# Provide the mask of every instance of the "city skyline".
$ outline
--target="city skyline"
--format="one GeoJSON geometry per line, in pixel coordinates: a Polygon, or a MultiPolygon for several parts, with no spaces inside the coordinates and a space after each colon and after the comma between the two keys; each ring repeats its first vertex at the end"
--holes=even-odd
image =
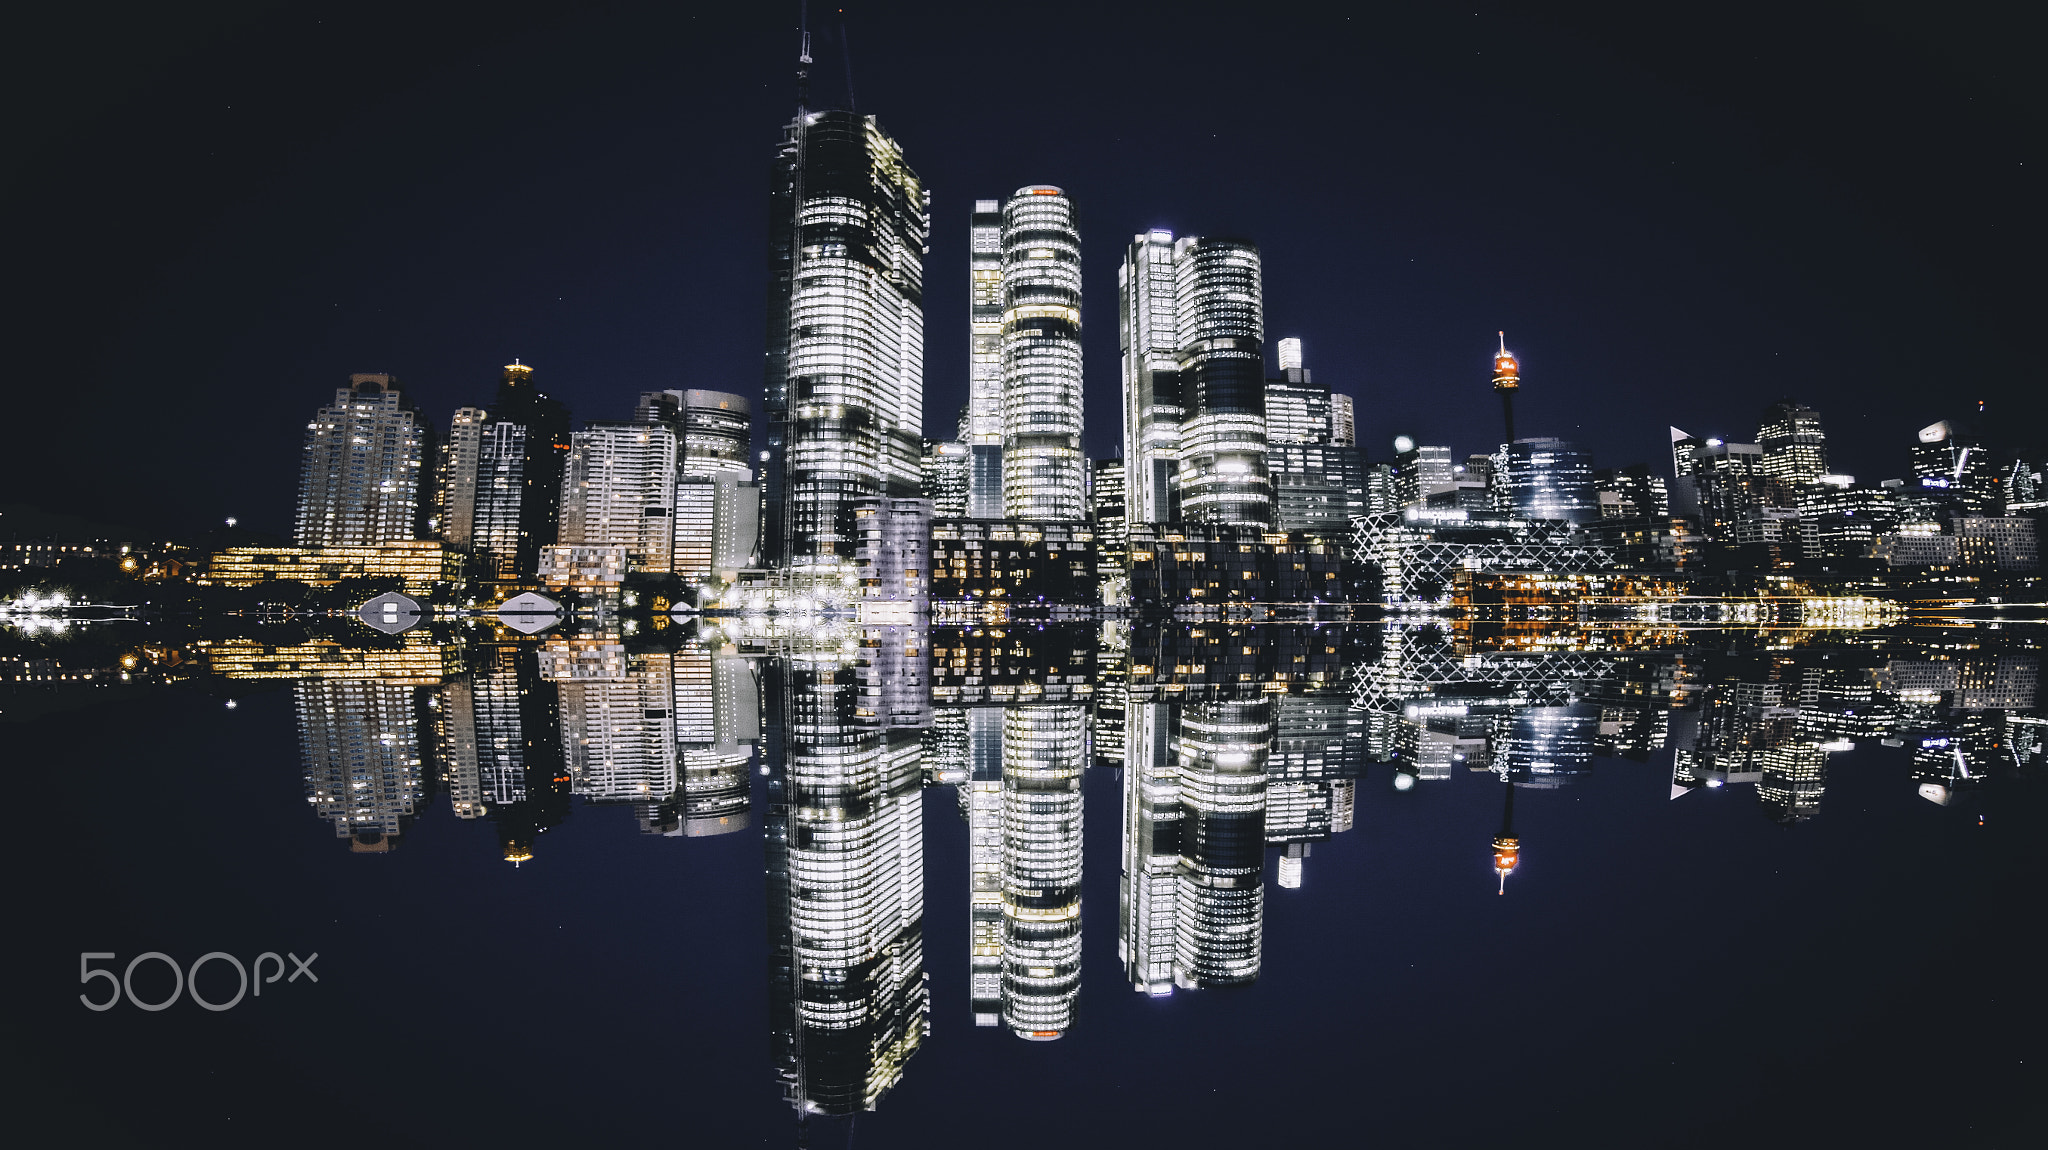
{"type": "MultiPolygon", "coordinates": [[[[853,62],[862,112],[876,111],[934,189],[931,266],[947,275],[963,260],[973,198],[1048,179],[1074,194],[1089,243],[1087,297],[1113,300],[1113,237],[1148,229],[1254,236],[1267,263],[1269,325],[1306,339],[1319,376],[1387,417],[1360,423],[1368,447],[1396,432],[1470,452],[1436,399],[1467,377],[1475,340],[1508,329],[1532,380],[1519,414],[1529,433],[1577,439],[1606,461],[1648,460],[1658,449],[1654,422],[1620,418],[1645,376],[1670,381],[1671,422],[1713,435],[1710,402],[1756,409],[1788,393],[1819,409],[1870,419],[1868,444],[1943,417],[1915,393],[1933,380],[2008,416],[2022,413],[2026,324],[1997,321],[2023,294],[1998,290],[2025,249],[2025,230],[1953,249],[1989,274],[1867,276],[1865,260],[1913,270],[1949,257],[1867,233],[1871,218],[1918,227],[1920,198],[1863,183],[1868,215],[1834,213],[1834,179],[1847,154],[1828,140],[1770,144],[1819,166],[1786,185],[1753,186],[1748,106],[1703,112],[1684,102],[1701,78],[1679,66],[1642,96],[1671,114],[1672,147],[1606,156],[1607,141],[1644,139],[1622,112],[1588,114],[1583,83],[1515,86],[1516,112],[1488,74],[1443,78],[1461,37],[1468,62],[1507,52],[1584,66],[1588,84],[1612,75],[1626,29],[1573,40],[1578,30],[1484,9],[1480,15],[1421,17],[1364,43],[1326,22],[1283,17],[1259,43],[1311,59],[1356,52],[1360,70],[1302,67],[1257,100],[1332,105],[1316,76],[1358,75],[1357,102],[1384,104],[1363,152],[1305,146],[1268,101],[1235,112],[1198,97],[1175,105],[1092,73],[1073,97],[1107,107],[1058,149],[1028,138],[993,149],[918,92],[947,74],[950,33],[875,37],[853,62]],[[1198,139],[1261,157],[1281,178],[1180,180],[1117,149],[1143,120],[1160,150],[1192,155],[1198,139]],[[1534,177],[1427,201],[1431,190],[1497,163],[1534,177]],[[1326,240],[1331,188],[1356,188],[1364,208],[1339,245],[1326,240]],[[1763,226],[1715,253],[1725,212],[1763,226]],[[1790,223],[1823,206],[1838,220],[1801,238],[1790,223]],[[1878,281],[1901,284],[1900,302],[1859,303],[1878,281]],[[1757,205],[1771,193],[1785,196],[1782,225],[1757,205]],[[1560,206],[1546,187],[1568,189],[1589,207],[1560,206]],[[1396,78],[1439,102],[1401,99],[1396,78]],[[1640,196],[1648,214],[1615,207],[1640,196]]],[[[692,101],[727,92],[739,114],[714,118],[691,162],[735,175],[716,187],[662,161],[628,162],[604,135],[583,155],[546,132],[519,151],[518,180],[471,181],[470,165],[509,170],[502,135],[422,170],[416,223],[399,203],[373,210],[403,222],[357,267],[323,247],[286,244],[261,268],[267,299],[252,303],[220,280],[228,267],[251,267],[245,232],[228,226],[217,265],[141,245],[139,297],[103,313],[122,336],[90,360],[59,367],[39,337],[20,342],[43,378],[83,378],[84,386],[25,397],[30,417],[55,418],[82,394],[117,395],[155,372],[204,373],[225,404],[205,421],[173,409],[168,427],[205,462],[176,488],[123,493],[110,473],[34,447],[6,466],[62,483],[66,512],[186,531],[234,513],[246,524],[279,524],[286,511],[227,472],[224,445],[304,418],[284,396],[358,370],[395,372],[439,424],[455,406],[488,399],[489,366],[518,356],[553,373],[557,394],[580,412],[611,408],[638,391],[679,386],[749,393],[759,301],[746,286],[759,275],[761,146],[791,105],[792,14],[764,12],[718,30],[732,58],[639,115],[686,116],[692,101]],[[619,210],[558,228],[540,205],[591,191],[561,160],[637,177],[619,210]],[[487,197],[473,227],[449,226],[449,193],[487,197]],[[458,267],[494,268],[488,284],[450,283],[458,267]],[[148,268],[193,288],[166,299],[148,268]],[[663,270],[624,252],[645,251],[651,227],[663,270]],[[147,347],[152,371],[117,370],[147,347]],[[254,333],[239,317],[261,313],[271,334],[254,333]],[[677,379],[681,362],[703,363],[702,378],[677,379]],[[730,221],[728,239],[703,232],[706,221],[730,221]]],[[[934,280],[925,434],[947,438],[966,383],[965,300],[934,280]]],[[[1089,412],[1114,410],[1114,330],[1098,321],[1084,335],[1089,412]]],[[[299,197],[302,177],[232,131],[222,163],[258,165],[252,188],[299,197]]],[[[2005,212],[2018,177],[1973,163],[1973,225],[2018,226],[2005,212]]],[[[225,129],[244,114],[286,115],[302,97],[259,70],[284,103],[223,99],[191,123],[225,129]]],[[[1803,115],[1814,99],[1767,48],[1762,67],[1777,114],[1803,115]]],[[[841,66],[828,35],[814,79],[820,104],[842,102],[841,66]]],[[[1909,53],[1869,24],[1828,30],[1859,41],[1864,59],[1909,53]]],[[[378,114],[344,99],[322,104],[320,122],[344,130],[378,114]]],[[[561,67],[589,68],[588,30],[572,21],[561,67]]],[[[1979,100],[1960,123],[1969,140],[1990,129],[1998,104],[1979,100]]],[[[133,433],[116,427],[106,446],[124,459],[147,456],[133,433]]],[[[1116,427],[1090,420],[1087,455],[1105,457],[1116,427]]],[[[236,459],[270,474],[289,454],[265,447],[236,459]]],[[[898,16],[849,12],[856,32],[868,19],[896,31],[898,16]]],[[[397,98],[425,112],[441,105],[410,87],[397,98]]],[[[1907,146],[1961,147],[1931,142],[1918,118],[1907,146]]],[[[1874,468],[1851,453],[1838,465],[1858,475],[1874,468]]],[[[1789,51],[1808,30],[1780,25],[1789,51]]],[[[615,97],[601,84],[577,108],[615,97]]],[[[1712,29],[1686,49],[1710,52],[1712,29]]],[[[329,20],[330,35],[364,31],[329,20]]]]}

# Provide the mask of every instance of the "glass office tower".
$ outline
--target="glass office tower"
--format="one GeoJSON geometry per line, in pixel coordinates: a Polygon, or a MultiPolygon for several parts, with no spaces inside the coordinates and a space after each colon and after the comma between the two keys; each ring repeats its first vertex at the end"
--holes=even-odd
{"type": "Polygon", "coordinates": [[[1020,189],[1004,204],[1002,238],[1002,407],[1004,516],[1014,519],[1075,522],[1086,518],[1086,463],[1081,444],[1083,409],[1082,383],[1080,239],[1074,223],[1072,202],[1058,187],[1035,185],[1020,189]]]}
{"type": "Polygon", "coordinates": [[[1085,709],[1080,706],[1019,706],[1005,709],[1003,721],[1002,978],[1002,1019],[1018,1036],[1033,1040],[1056,1039],[1072,1026],[1081,977],[1082,775],[1084,760],[1085,709]]]}
{"type": "Polygon", "coordinates": [[[1828,472],[1825,434],[1817,411],[1790,400],[1784,400],[1765,408],[1758,433],[1758,444],[1762,451],[1762,470],[1765,475],[1789,485],[1809,485],[1828,472]]]}
{"type": "Polygon", "coordinates": [[[1178,521],[1178,460],[1181,424],[1184,414],[1177,357],[1179,346],[1173,234],[1164,230],[1152,230],[1134,237],[1119,269],[1119,324],[1127,521],[1135,524],[1178,521]]]}
{"type": "Polygon", "coordinates": [[[1260,259],[1257,247],[1243,240],[1184,237],[1174,247],[1177,328],[1180,348],[1177,361],[1186,414],[1181,430],[1178,460],[1182,521],[1271,528],[1274,522],[1273,487],[1268,473],[1260,259]]]}
{"type": "Polygon", "coordinates": [[[970,222],[970,339],[968,412],[960,435],[970,454],[967,516],[975,518],[1003,518],[1003,243],[1003,212],[1000,200],[976,200],[970,222]]]}
{"type": "Polygon", "coordinates": [[[769,298],[764,385],[768,432],[767,561],[827,577],[844,574],[857,541],[853,505],[877,497],[914,497],[918,489],[923,385],[922,263],[929,223],[929,196],[897,144],[872,117],[837,110],[802,113],[786,126],[772,173],[769,298]]]}

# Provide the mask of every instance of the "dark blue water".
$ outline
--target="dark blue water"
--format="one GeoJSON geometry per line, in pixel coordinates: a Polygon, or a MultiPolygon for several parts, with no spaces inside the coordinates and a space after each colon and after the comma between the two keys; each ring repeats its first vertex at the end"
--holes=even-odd
{"type": "MultiPolygon", "coordinates": [[[[715,838],[644,834],[629,807],[580,799],[519,866],[506,864],[493,822],[455,818],[445,793],[429,797],[389,854],[356,854],[306,802],[295,699],[287,683],[242,683],[230,710],[217,680],[197,680],[0,726],[15,797],[9,1091],[37,1140],[83,1145],[394,1145],[646,1141],[694,1146],[1430,1145],[2035,1145],[2043,1097],[2040,859],[2047,792],[2037,757],[1996,764],[1942,807],[1916,794],[1912,749],[1867,738],[1829,756],[1818,809],[1792,826],[1768,818],[1752,784],[1696,789],[1672,799],[1673,749],[1637,761],[1598,757],[1566,786],[1517,788],[1513,820],[1522,858],[1501,896],[1492,853],[1506,790],[1500,774],[1466,769],[1397,789],[1399,758],[1358,762],[1353,827],[1314,842],[1297,890],[1277,886],[1278,847],[1266,850],[1259,977],[1246,986],[1135,993],[1118,957],[1124,768],[1097,761],[1083,773],[1082,977],[1070,1027],[1058,1042],[1022,1042],[1005,1026],[974,1026],[968,980],[968,829],[951,784],[922,788],[922,962],[929,1030],[873,1110],[800,1117],[780,1082],[767,851],[773,738],[753,759],[752,827],[715,838]],[[172,955],[294,953],[316,972],[212,1014],[183,998],[160,1012],[81,1005],[80,952],[172,955]]],[[[154,961],[136,969],[137,998],[170,994],[171,975],[154,961]]],[[[199,982],[209,999],[233,997],[234,971],[216,961],[199,982]]],[[[1995,716],[2023,736],[2031,711],[1995,716]]]]}

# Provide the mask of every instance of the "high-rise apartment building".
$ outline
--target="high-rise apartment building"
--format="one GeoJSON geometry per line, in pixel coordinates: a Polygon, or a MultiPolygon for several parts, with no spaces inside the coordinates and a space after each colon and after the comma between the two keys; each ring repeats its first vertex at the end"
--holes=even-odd
{"type": "Polygon", "coordinates": [[[1126,558],[1127,492],[1124,461],[1120,457],[1093,461],[1090,494],[1090,515],[1097,545],[1098,573],[1105,578],[1122,573],[1126,558]]]}
{"type": "Polygon", "coordinates": [[[1267,466],[1261,265],[1257,247],[1244,240],[1184,237],[1174,247],[1180,382],[1185,403],[1179,455],[1180,519],[1189,522],[1259,527],[1274,524],[1273,489],[1267,466]]]}
{"type": "Polygon", "coordinates": [[[306,797],[318,815],[332,822],[337,837],[348,838],[353,853],[388,852],[409,825],[424,790],[418,715],[415,705],[415,683],[381,679],[323,678],[301,681],[293,687],[300,734],[306,797]]]}
{"type": "Polygon", "coordinates": [[[785,127],[772,172],[769,294],[764,412],[767,418],[768,561],[834,579],[843,574],[856,543],[852,509],[865,499],[914,496],[918,490],[923,386],[922,271],[929,220],[929,195],[904,160],[903,149],[869,116],[837,110],[802,112],[785,127]]]}
{"type": "Polygon", "coordinates": [[[1058,187],[1035,185],[1019,189],[1004,205],[1002,220],[1002,400],[1004,517],[1040,521],[1080,521],[1086,517],[1086,463],[1081,444],[1083,410],[1081,327],[1082,286],[1079,238],[1071,200],[1058,187]]]}
{"type": "Polygon", "coordinates": [[[1004,290],[1003,208],[1000,200],[976,200],[970,222],[969,289],[970,320],[969,397],[960,437],[970,452],[967,518],[1003,518],[1003,342],[1004,290]]]}
{"type": "Polygon", "coordinates": [[[675,389],[642,393],[633,417],[635,423],[664,425],[674,433],[678,446],[675,510],[673,518],[672,571],[686,579],[701,579],[716,571],[731,571],[754,566],[760,525],[761,487],[752,481],[750,401],[741,395],[705,389],[675,389]]]}
{"type": "Polygon", "coordinates": [[[518,432],[503,431],[495,449],[498,469],[491,477],[494,507],[492,514],[499,540],[516,531],[516,542],[510,552],[502,550],[502,541],[489,544],[500,563],[500,578],[534,573],[541,547],[557,542],[565,461],[569,451],[571,422],[569,409],[536,388],[534,368],[516,360],[503,368],[499,390],[489,409],[495,426],[514,425],[518,432]],[[495,486],[501,479],[518,492],[516,516],[502,503],[503,490],[495,486]],[[515,469],[509,453],[515,448],[521,453],[515,469]]]}
{"type": "Polygon", "coordinates": [[[1119,268],[1119,333],[1128,519],[1135,524],[1178,521],[1178,462],[1181,424],[1185,414],[1177,357],[1180,346],[1172,232],[1154,229],[1134,237],[1119,268]]]}
{"type": "Polygon", "coordinates": [[[440,537],[453,546],[467,547],[473,544],[482,447],[488,414],[483,408],[461,407],[454,411],[449,434],[437,461],[433,526],[440,537]]]}
{"type": "MultiPolygon", "coordinates": [[[[523,515],[528,487],[526,471],[530,439],[528,429],[520,424],[494,420],[484,426],[479,437],[469,544],[484,559],[493,578],[512,579],[533,569],[518,566],[526,522],[523,515]]],[[[560,464],[551,457],[544,461],[560,464]]]]}
{"type": "Polygon", "coordinates": [[[404,402],[393,378],[385,374],[354,374],[347,388],[337,389],[333,403],[318,410],[305,435],[294,541],[300,547],[358,547],[416,538],[420,519],[422,474],[428,450],[428,431],[422,419],[404,402]]]}
{"type": "Polygon", "coordinates": [[[677,441],[674,431],[666,425],[628,422],[593,422],[572,435],[564,476],[558,547],[623,547],[628,570],[660,572],[671,571],[674,539],[673,521],[677,491],[677,441]]]}
{"type": "Polygon", "coordinates": [[[1758,432],[1758,444],[1762,452],[1762,471],[1767,476],[1787,485],[1800,486],[1815,483],[1828,469],[1825,434],[1817,411],[1787,399],[1765,408],[1758,432]]]}

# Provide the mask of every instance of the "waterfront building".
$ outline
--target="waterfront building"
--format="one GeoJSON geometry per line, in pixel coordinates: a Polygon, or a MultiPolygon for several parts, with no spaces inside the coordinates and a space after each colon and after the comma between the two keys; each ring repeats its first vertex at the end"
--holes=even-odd
{"type": "Polygon", "coordinates": [[[1004,275],[1003,212],[1000,200],[975,200],[970,220],[969,255],[969,398],[960,436],[969,453],[968,507],[956,515],[977,518],[1003,518],[1003,481],[1004,275]]]}
{"type": "Polygon", "coordinates": [[[1002,222],[1002,322],[1003,516],[1013,519],[1074,522],[1086,519],[1086,463],[1081,444],[1083,409],[1081,333],[1082,288],[1080,242],[1070,198],[1058,187],[1034,185],[1021,188],[1004,204],[1002,222]]]}
{"type": "Polygon", "coordinates": [[[1183,705],[1173,748],[1176,757],[1180,813],[1175,912],[1174,985],[1187,988],[1240,985],[1255,981],[1261,968],[1267,764],[1273,733],[1272,701],[1191,701],[1183,705]]]}
{"type": "Polygon", "coordinates": [[[800,112],[785,128],[772,170],[764,415],[767,432],[766,488],[768,561],[833,583],[848,573],[856,541],[854,506],[869,499],[912,496],[918,491],[923,387],[922,267],[929,221],[929,195],[905,161],[903,150],[872,117],[834,110],[800,112]]]}
{"type": "MultiPolygon", "coordinates": [[[[489,408],[495,442],[487,442],[483,457],[490,465],[489,482],[480,514],[489,531],[486,544],[497,564],[500,580],[530,574],[538,568],[540,549],[557,541],[565,463],[570,447],[571,419],[567,407],[537,389],[534,368],[516,360],[503,368],[497,395],[489,408]]],[[[486,492],[483,476],[486,463],[480,462],[479,491],[486,492]]]]}
{"type": "Polygon", "coordinates": [[[1133,524],[1169,522],[1179,520],[1178,463],[1181,427],[1185,411],[1177,358],[1180,348],[1174,237],[1170,231],[1155,229],[1135,236],[1118,270],[1121,367],[1127,519],[1133,524]]]}
{"type": "Polygon", "coordinates": [[[429,447],[429,432],[423,420],[402,397],[391,375],[360,373],[351,376],[349,386],[337,390],[332,403],[319,409],[305,430],[294,541],[300,548],[363,547],[419,538],[422,473],[429,447]]]}
{"type": "Polygon", "coordinates": [[[1002,1022],[1021,1038],[1040,1041],[1060,1038],[1073,1024],[1081,973],[1082,794],[1081,776],[1085,761],[1085,713],[1080,705],[1009,707],[1002,712],[1002,1022]]]}
{"type": "Polygon", "coordinates": [[[1246,240],[1184,236],[1174,244],[1176,319],[1179,349],[1176,359],[1185,408],[1179,447],[1180,520],[1190,523],[1259,527],[1274,526],[1273,487],[1267,465],[1261,264],[1258,249],[1246,240]]]}
{"type": "Polygon", "coordinates": [[[623,547],[629,571],[667,572],[673,569],[675,499],[677,495],[677,438],[672,428],[660,423],[592,422],[571,436],[571,449],[567,456],[557,547],[623,547]]]}
{"type": "Polygon", "coordinates": [[[935,600],[990,600],[1012,603],[1092,603],[1098,578],[1097,535],[1084,524],[1047,523],[1012,520],[930,520],[930,595],[935,600]]]}
{"type": "Polygon", "coordinates": [[[408,828],[425,791],[418,714],[415,708],[416,683],[378,678],[323,678],[302,680],[292,687],[298,721],[306,798],[318,816],[331,822],[337,837],[349,840],[352,853],[388,853],[408,828]]]}
{"type": "Polygon", "coordinates": [[[473,544],[483,440],[488,413],[482,408],[461,407],[454,412],[449,433],[437,460],[433,525],[438,536],[454,547],[467,548],[473,544]]]}

